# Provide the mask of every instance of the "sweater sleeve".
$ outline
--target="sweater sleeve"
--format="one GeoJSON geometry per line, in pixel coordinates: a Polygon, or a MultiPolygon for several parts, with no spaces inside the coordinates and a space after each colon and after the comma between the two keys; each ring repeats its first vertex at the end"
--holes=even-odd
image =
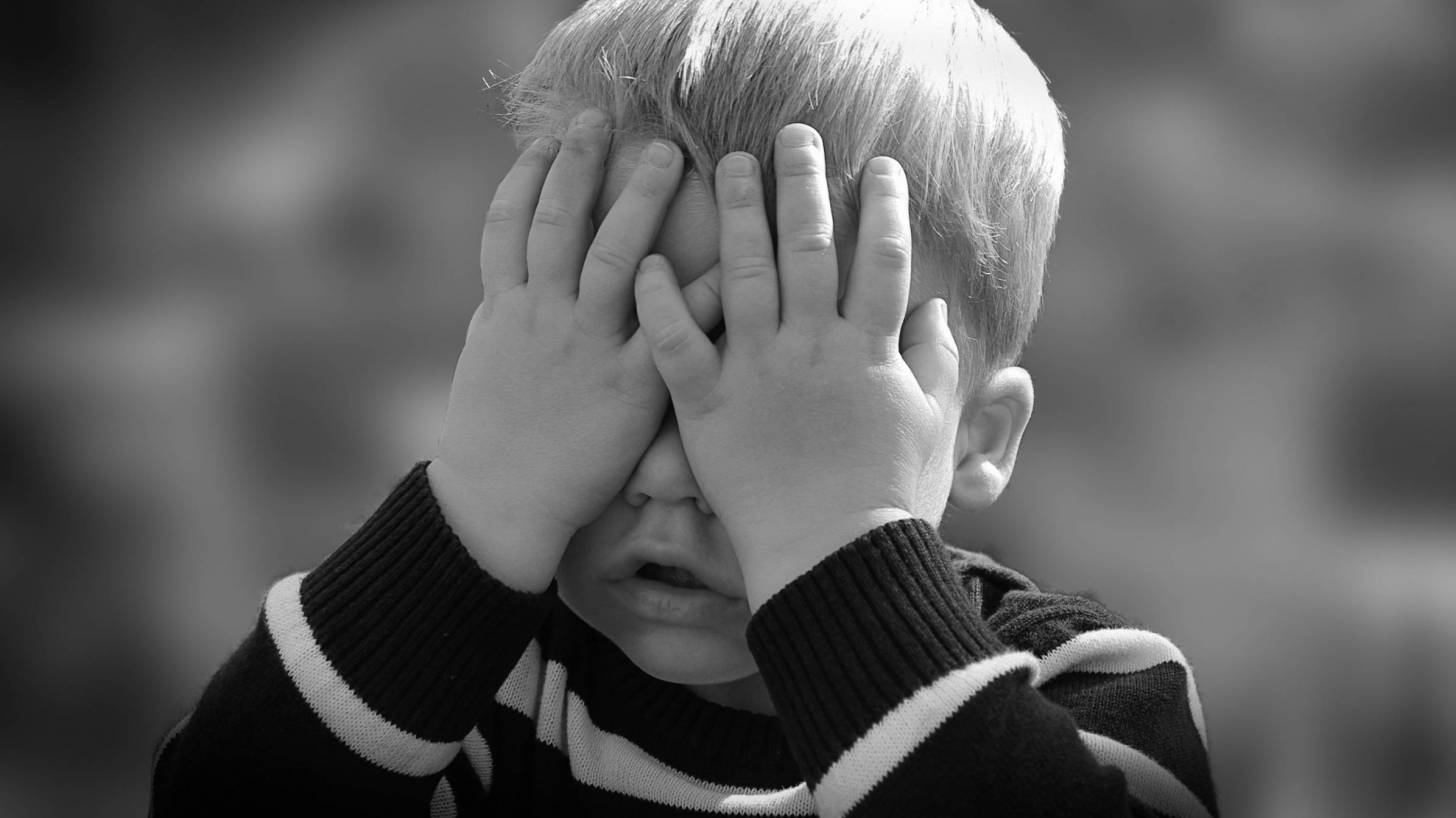
{"type": "Polygon", "coordinates": [[[154,816],[217,814],[221,812],[428,815],[441,776],[546,617],[554,598],[554,587],[535,595],[513,590],[483,571],[450,530],[429,490],[424,464],[419,464],[401,482],[360,530],[312,572],[284,578],[268,590],[257,626],[208,684],[195,708],[164,742],[155,760],[152,795],[154,816]]]}
{"type": "Polygon", "coordinates": [[[791,746],[821,815],[1138,816],[1210,817],[1217,812],[1205,751],[1201,710],[1185,660],[1171,643],[1154,633],[1119,627],[1092,602],[1059,595],[1022,595],[1010,624],[1033,637],[1013,650],[981,616],[952,571],[935,529],[923,520],[902,520],[879,527],[831,555],[769,599],[751,619],[747,636],[791,746]]]}

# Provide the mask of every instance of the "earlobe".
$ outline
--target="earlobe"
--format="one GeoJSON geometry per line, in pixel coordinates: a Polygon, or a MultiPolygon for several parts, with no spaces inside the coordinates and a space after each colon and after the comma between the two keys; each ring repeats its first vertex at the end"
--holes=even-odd
{"type": "Polygon", "coordinates": [[[1034,395],[1030,374],[1020,367],[1007,367],[992,374],[965,407],[956,433],[955,468],[949,500],[951,506],[962,511],[979,511],[991,505],[1000,495],[1011,478],[1019,445],[1033,411],[1034,395]]]}

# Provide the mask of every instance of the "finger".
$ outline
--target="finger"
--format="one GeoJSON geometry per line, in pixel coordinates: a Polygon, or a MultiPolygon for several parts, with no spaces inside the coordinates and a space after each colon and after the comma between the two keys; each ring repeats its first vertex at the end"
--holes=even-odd
{"type": "Polygon", "coordinates": [[[520,156],[499,185],[488,211],[482,236],[480,264],[483,284],[487,294],[501,291],[526,282],[526,249],[532,221],[540,197],[542,186],[557,154],[559,143],[552,137],[542,137],[533,142],[520,156]]]}
{"type": "Polygon", "coordinates": [[[898,162],[888,157],[877,157],[869,162],[861,180],[861,211],[855,256],[851,267],[843,311],[845,319],[875,336],[894,341],[905,318],[912,272],[911,233],[908,208],[908,190],[904,174],[898,162]]]}
{"type": "MultiPolygon", "coordinates": [[[[688,310],[696,324],[710,338],[721,323],[721,267],[716,265],[681,289],[688,310]]],[[[655,378],[658,374],[652,360],[650,347],[645,334],[640,329],[627,341],[622,354],[630,367],[650,367],[655,378]]]]}
{"type": "Polygon", "coordinates": [[[687,307],[695,322],[705,334],[711,335],[718,327],[722,320],[721,281],[721,265],[716,265],[708,271],[692,281],[682,290],[687,307]]]}
{"type": "Polygon", "coordinates": [[[914,375],[923,392],[943,407],[954,397],[959,375],[959,352],[948,324],[946,302],[938,297],[922,304],[914,310],[906,321],[900,335],[901,354],[914,375]]]}
{"type": "Polygon", "coordinates": [[[739,152],[724,157],[717,167],[716,192],[720,223],[720,265],[722,269],[722,305],[726,334],[735,342],[753,347],[764,343],[777,332],[780,322],[780,292],[773,242],[764,208],[762,178],[758,162],[752,155],[739,152]]]}
{"type": "Polygon", "coordinates": [[[548,174],[533,216],[527,247],[528,289],[549,297],[565,296],[576,293],[585,253],[593,231],[592,215],[604,173],[610,138],[610,120],[600,111],[588,108],[575,119],[562,142],[560,152],[548,174]]]}
{"type": "Polygon", "coordinates": [[[632,322],[633,284],[639,262],[651,249],[681,180],[682,158],[677,146],[665,140],[656,140],[642,151],[641,159],[624,189],[597,230],[582,268],[576,312],[577,323],[589,333],[600,337],[615,336],[628,330],[632,322]]]}
{"type": "Polygon", "coordinates": [[[807,125],[792,124],[779,133],[775,151],[777,182],[778,248],[777,260],[780,282],[782,324],[817,325],[837,317],[838,269],[834,244],[833,223],[826,179],[823,147],[819,134],[807,125]]]}
{"type": "Polygon", "coordinates": [[[680,411],[693,411],[712,390],[717,381],[719,368],[718,352],[690,314],[670,265],[658,254],[644,259],[635,282],[636,299],[639,322],[651,350],[653,360],[680,411]]]}

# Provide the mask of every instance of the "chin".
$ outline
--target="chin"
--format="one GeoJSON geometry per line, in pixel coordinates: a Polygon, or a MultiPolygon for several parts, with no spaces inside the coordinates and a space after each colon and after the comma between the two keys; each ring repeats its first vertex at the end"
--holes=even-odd
{"type": "Polygon", "coordinates": [[[758,670],[744,641],[731,639],[720,634],[690,629],[664,627],[635,630],[629,633],[604,632],[637,667],[649,675],[666,682],[685,685],[708,685],[732,682],[757,674],[758,670]]]}

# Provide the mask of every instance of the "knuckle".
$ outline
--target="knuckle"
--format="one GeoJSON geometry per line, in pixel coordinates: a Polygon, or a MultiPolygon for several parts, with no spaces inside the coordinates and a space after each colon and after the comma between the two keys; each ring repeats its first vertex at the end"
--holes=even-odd
{"type": "Polygon", "coordinates": [[[515,202],[503,199],[497,199],[490,204],[485,221],[486,226],[498,226],[518,222],[522,216],[522,208],[515,202]]]}
{"type": "Polygon", "coordinates": [[[822,227],[814,227],[786,237],[786,247],[790,252],[807,254],[816,253],[822,253],[834,249],[835,245],[832,231],[822,227]]]}
{"type": "Polygon", "coordinates": [[[724,277],[742,281],[773,278],[777,271],[775,262],[771,258],[756,256],[744,256],[726,259],[721,262],[724,277]]]}
{"type": "Polygon", "coordinates": [[[897,266],[907,266],[911,263],[912,251],[910,243],[901,235],[888,235],[874,238],[870,242],[869,249],[874,258],[883,262],[897,266]]]}
{"type": "Polygon", "coordinates": [[[625,270],[634,269],[636,264],[621,247],[607,242],[598,241],[592,244],[588,252],[588,258],[593,263],[614,270],[625,270]]]}
{"type": "Polygon", "coordinates": [[[533,217],[533,225],[552,228],[560,228],[573,226],[577,220],[577,215],[570,209],[556,202],[550,201],[543,201],[538,204],[533,217]]]}
{"type": "Polygon", "coordinates": [[[670,356],[679,354],[687,350],[691,343],[693,335],[686,321],[682,319],[674,319],[659,327],[654,334],[654,343],[660,351],[670,356]]]}

